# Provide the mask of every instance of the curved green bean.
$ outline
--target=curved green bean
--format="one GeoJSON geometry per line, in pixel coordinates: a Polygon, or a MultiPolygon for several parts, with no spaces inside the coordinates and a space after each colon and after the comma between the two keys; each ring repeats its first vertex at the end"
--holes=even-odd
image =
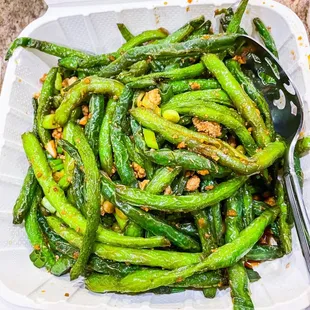
{"type": "Polygon", "coordinates": [[[107,94],[111,96],[115,96],[120,97],[123,90],[123,84],[115,80],[109,79],[103,79],[99,77],[93,76],[83,79],[66,93],[59,107],[55,113],[55,121],[61,126],[66,124],[70,116],[72,110],[79,106],[85,97],[90,93],[103,94],[107,94]]]}

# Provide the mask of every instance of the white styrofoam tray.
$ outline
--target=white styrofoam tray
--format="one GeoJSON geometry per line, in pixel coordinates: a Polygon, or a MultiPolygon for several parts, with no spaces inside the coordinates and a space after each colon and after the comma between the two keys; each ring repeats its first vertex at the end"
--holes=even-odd
{"type": "MultiPolygon", "coordinates": [[[[32,309],[79,309],[87,307],[105,309],[125,308],[164,309],[192,308],[197,309],[227,309],[232,307],[228,289],[219,293],[215,299],[205,299],[200,292],[188,291],[184,293],[160,296],[149,293],[137,296],[119,295],[113,294],[97,295],[84,290],[82,280],[70,282],[68,277],[56,278],[43,270],[35,269],[27,256],[31,251],[23,226],[13,226],[11,214],[12,207],[20,189],[28,164],[22,148],[20,134],[32,128],[32,112],[31,101],[32,95],[40,89],[39,79],[51,66],[56,64],[56,58],[36,51],[19,49],[14,55],[8,65],[1,96],[0,130],[1,134],[0,181],[0,296],[13,304],[28,307],[32,309]],[[70,297],[65,297],[65,293],[69,293],[70,297]]],[[[113,51],[124,43],[116,27],[116,22],[124,22],[135,35],[143,30],[164,27],[171,31],[175,30],[191,18],[204,14],[206,18],[212,20],[214,28],[218,28],[218,23],[213,16],[214,9],[232,5],[233,1],[200,0],[186,1],[169,0],[115,4],[104,4],[100,1],[65,1],[67,4],[57,5],[58,1],[50,0],[51,7],[44,16],[35,21],[25,28],[21,35],[58,43],[97,54],[113,51]]],[[[253,31],[251,21],[253,17],[258,16],[270,27],[279,50],[280,62],[291,76],[297,86],[304,101],[306,117],[305,131],[310,133],[310,123],[308,113],[308,105],[310,101],[310,93],[307,87],[310,83],[309,60],[309,44],[304,27],[296,15],[286,7],[270,0],[260,1],[251,1],[243,21],[243,25],[250,35],[253,31]]],[[[258,270],[263,279],[251,285],[252,296],[257,309],[303,309],[310,305],[310,279],[294,232],[293,253],[281,259],[260,265],[258,270]]],[[[310,157],[308,156],[301,161],[305,175],[304,195],[306,204],[310,202],[310,157]]]]}

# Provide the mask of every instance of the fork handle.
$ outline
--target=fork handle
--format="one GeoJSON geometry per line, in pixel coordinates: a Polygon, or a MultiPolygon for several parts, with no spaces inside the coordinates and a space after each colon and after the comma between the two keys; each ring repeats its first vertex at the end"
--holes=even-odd
{"type": "Polygon", "coordinates": [[[310,273],[310,222],[308,214],[305,205],[303,201],[301,189],[298,180],[297,175],[291,172],[284,175],[284,179],[288,196],[292,209],[294,215],[295,225],[300,243],[301,247],[306,263],[309,273],[310,273]]]}

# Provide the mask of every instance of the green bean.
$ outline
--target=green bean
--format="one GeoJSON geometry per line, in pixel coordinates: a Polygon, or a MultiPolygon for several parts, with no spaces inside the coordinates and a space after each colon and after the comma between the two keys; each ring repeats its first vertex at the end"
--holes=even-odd
{"type": "MultiPolygon", "coordinates": [[[[229,283],[231,290],[231,294],[234,306],[234,309],[242,309],[247,308],[254,309],[254,307],[249,294],[248,285],[248,281],[247,274],[242,262],[241,261],[233,265],[228,268],[229,283]]],[[[226,217],[225,221],[226,229],[225,239],[226,243],[232,242],[237,239],[243,226],[242,223],[242,216],[243,196],[242,190],[239,190],[235,195],[226,200],[226,217]]]]}
{"type": "Polygon", "coordinates": [[[227,33],[237,33],[240,28],[240,23],[246,8],[249,0],[241,0],[236,11],[235,12],[231,20],[228,25],[227,29],[226,30],[227,33]]]}
{"type": "Polygon", "coordinates": [[[275,42],[266,26],[264,24],[259,18],[254,18],[253,21],[254,25],[265,45],[268,50],[277,58],[279,57],[275,42]]]}
{"type": "Polygon", "coordinates": [[[51,132],[43,127],[43,122],[44,116],[50,112],[49,109],[51,108],[48,101],[50,97],[54,95],[55,83],[56,75],[58,71],[58,68],[52,68],[47,75],[42,87],[41,92],[38,103],[37,117],[37,126],[38,134],[44,146],[51,155],[55,158],[57,155],[56,150],[53,146],[51,142],[51,132]]]}
{"type": "Polygon", "coordinates": [[[175,43],[180,42],[184,40],[193,32],[194,28],[188,23],[180,28],[174,32],[168,35],[167,37],[160,40],[156,40],[153,44],[158,44],[175,43]]]}
{"type": "Polygon", "coordinates": [[[248,285],[249,280],[247,274],[246,270],[242,262],[238,262],[229,268],[228,269],[229,282],[231,290],[231,294],[234,307],[234,309],[254,309],[254,306],[250,296],[248,285]]]}
{"type": "MultiPolygon", "coordinates": [[[[153,250],[149,250],[117,247],[98,243],[94,244],[93,252],[98,256],[102,258],[116,261],[155,267],[161,267],[167,269],[172,269],[192,264],[196,264],[200,262],[202,258],[202,253],[186,253],[169,251],[153,250]]],[[[49,226],[59,235],[74,246],[80,248],[82,243],[82,237],[72,229],[64,226],[63,222],[56,217],[50,215],[47,219],[49,226]]]]}
{"type": "Polygon", "coordinates": [[[120,96],[123,89],[123,84],[117,81],[110,79],[103,79],[98,77],[92,76],[94,77],[88,77],[83,79],[66,93],[59,107],[55,113],[55,121],[61,126],[67,123],[71,113],[71,111],[81,104],[81,103],[89,93],[106,94],[113,96],[120,96]]]}
{"type": "Polygon", "coordinates": [[[85,135],[90,145],[95,156],[96,157],[98,156],[99,150],[99,143],[98,141],[99,137],[100,127],[102,123],[104,115],[104,99],[103,95],[99,95],[95,94],[91,97],[89,104],[89,112],[91,117],[88,120],[85,126],[85,135]]]}
{"type": "Polygon", "coordinates": [[[144,167],[144,160],[141,154],[138,152],[137,151],[134,144],[130,138],[130,137],[124,134],[122,134],[122,140],[125,145],[127,149],[129,158],[131,162],[135,162],[136,163],[142,167],[144,167]]]}
{"type": "Polygon", "coordinates": [[[243,222],[245,227],[247,226],[253,221],[254,217],[252,202],[252,195],[249,189],[249,185],[246,182],[242,189],[243,207],[243,216],[242,214],[243,222]]]}
{"type": "MultiPolygon", "coordinates": [[[[25,227],[28,238],[38,257],[37,259],[41,260],[49,271],[56,262],[55,257],[51,250],[49,248],[44,238],[44,236],[37,220],[38,207],[42,198],[42,192],[41,188],[37,185],[34,195],[29,212],[26,216],[25,221],[25,227]]],[[[43,267],[42,265],[38,266],[39,267],[43,267]]],[[[35,260],[34,263],[36,265],[35,260]]]]}
{"type": "Polygon", "coordinates": [[[304,182],[303,177],[304,179],[303,172],[301,166],[300,158],[296,153],[295,151],[294,156],[294,166],[295,172],[297,176],[299,183],[302,189],[303,185],[303,180],[304,182]]]}
{"type": "MultiPolygon", "coordinates": [[[[59,59],[58,62],[59,67],[64,68],[71,70],[76,70],[80,68],[90,68],[98,66],[105,66],[112,62],[114,59],[115,61],[115,56],[112,52],[112,54],[89,55],[88,56],[83,58],[76,56],[71,56],[59,59]]],[[[79,78],[83,78],[87,76],[84,72],[78,71],[78,76],[79,78]]]]}
{"type": "Polygon", "coordinates": [[[49,226],[46,219],[42,214],[43,213],[39,212],[37,214],[37,220],[45,236],[47,237],[49,245],[53,252],[59,252],[63,254],[72,258],[76,258],[77,257],[79,253],[79,249],[78,248],[73,246],[53,231],[49,226]]]}
{"type": "MultiPolygon", "coordinates": [[[[115,186],[104,174],[101,180],[102,184],[101,189],[105,198],[113,201],[121,211],[127,215],[130,219],[139,225],[146,230],[151,232],[155,235],[163,235],[174,244],[179,247],[183,249],[192,251],[196,251],[200,249],[199,245],[196,241],[180,232],[164,222],[157,217],[148,212],[146,212],[138,208],[135,208],[128,204],[120,202],[114,198],[115,186]]],[[[159,190],[152,187],[151,191],[159,190]]]]}
{"type": "Polygon", "coordinates": [[[123,184],[137,186],[137,181],[133,169],[129,160],[129,156],[127,148],[122,139],[122,127],[121,129],[122,122],[126,115],[130,102],[132,102],[133,95],[133,91],[126,86],[122,93],[118,104],[116,107],[112,120],[110,132],[111,134],[111,141],[112,147],[114,154],[114,160],[117,171],[120,177],[123,184]]]}
{"type": "MultiPolygon", "coordinates": [[[[181,111],[178,113],[190,113],[187,111],[191,111],[195,108],[198,107],[202,109],[204,108],[209,109],[216,111],[212,113],[214,113],[219,112],[217,113],[221,113],[225,116],[231,117],[234,118],[235,122],[237,122],[243,126],[245,122],[237,111],[233,109],[211,101],[212,102],[205,102],[204,100],[198,99],[191,100],[188,95],[188,100],[184,101],[180,101],[172,100],[163,106],[162,107],[162,112],[164,112],[169,109],[170,110],[181,111]]],[[[238,130],[240,128],[236,125],[229,122],[228,122],[227,127],[229,126],[233,128],[233,127],[237,127],[238,130]]],[[[226,122],[221,120],[217,122],[222,122],[225,126],[224,122],[226,123],[226,122]]]]}
{"type": "Polygon", "coordinates": [[[48,54],[56,56],[62,58],[75,56],[81,58],[87,58],[89,55],[83,52],[62,46],[56,45],[56,44],[38,40],[26,37],[16,38],[15,40],[11,45],[7,52],[6,57],[5,55],[5,60],[8,60],[12,55],[15,50],[19,47],[29,48],[33,48],[48,54]]]}
{"type": "Polygon", "coordinates": [[[226,280],[218,271],[208,271],[210,272],[199,273],[201,274],[196,274],[183,280],[183,281],[172,284],[171,286],[175,287],[194,288],[196,289],[201,288],[217,288],[222,286],[225,284],[226,280]]]}
{"type": "MultiPolygon", "coordinates": [[[[38,181],[43,190],[45,195],[51,203],[65,223],[82,234],[84,234],[86,229],[86,221],[79,211],[70,204],[65,197],[63,190],[60,188],[54,180],[49,166],[44,153],[36,137],[31,133],[25,133],[22,137],[25,152],[32,166],[38,181]]],[[[164,246],[168,245],[167,240],[161,237],[147,238],[149,239],[141,238],[135,238],[123,236],[106,229],[101,226],[99,226],[97,233],[97,241],[121,246],[142,247],[151,247],[164,246]]]]}
{"type": "MultiPolygon", "coordinates": [[[[212,206],[206,210],[208,215],[209,220],[211,223],[211,230],[215,240],[215,244],[219,246],[223,244],[223,234],[224,230],[222,217],[221,210],[221,205],[222,204],[218,203],[212,206]]],[[[201,191],[203,192],[207,190],[205,186],[216,186],[217,184],[213,179],[212,181],[211,176],[207,176],[201,183],[201,191]]]]}
{"type": "Polygon", "coordinates": [[[101,166],[101,167],[108,175],[112,175],[113,167],[113,157],[112,153],[111,134],[111,125],[110,127],[115,110],[117,102],[115,100],[111,99],[108,102],[105,115],[104,116],[101,126],[99,136],[99,155],[101,166]]]}
{"type": "Polygon", "coordinates": [[[134,222],[129,222],[125,229],[124,234],[124,235],[134,237],[142,237],[144,234],[143,228],[139,226],[139,225],[134,222]]]}
{"type": "Polygon", "coordinates": [[[169,85],[171,85],[173,93],[176,94],[183,93],[183,92],[199,90],[216,89],[220,88],[220,86],[218,82],[214,79],[188,79],[186,80],[179,80],[175,81],[173,80],[169,82],[169,85]]]}
{"type": "Polygon", "coordinates": [[[148,193],[158,194],[162,192],[166,187],[170,185],[177,175],[181,172],[182,168],[180,167],[170,168],[164,167],[157,170],[152,179],[147,185],[145,189],[145,191],[150,192],[148,193]]]}
{"type": "Polygon", "coordinates": [[[260,171],[268,167],[278,158],[283,156],[286,146],[282,141],[276,141],[270,144],[264,149],[258,152],[250,159],[245,157],[241,159],[232,156],[228,152],[227,146],[220,140],[209,137],[205,135],[194,132],[182,126],[170,122],[160,117],[153,112],[149,110],[141,108],[137,108],[130,111],[133,116],[144,126],[151,129],[156,132],[160,133],[166,140],[174,144],[178,144],[184,142],[187,148],[191,149],[198,153],[216,160],[222,165],[228,167],[241,174],[248,174],[260,171]],[[216,148],[221,147],[222,149],[216,148]],[[208,146],[205,142],[209,144],[208,146]]]}
{"type": "Polygon", "coordinates": [[[234,240],[230,243],[226,244],[218,249],[206,258],[201,263],[183,268],[176,269],[172,271],[158,270],[146,270],[134,272],[124,278],[112,279],[105,284],[103,288],[101,279],[98,279],[96,275],[92,275],[85,280],[86,286],[89,290],[97,292],[108,291],[127,293],[132,292],[141,292],[156,288],[156,287],[170,285],[182,279],[183,280],[198,272],[210,270],[215,270],[221,268],[225,268],[233,265],[240,260],[243,256],[247,254],[250,250],[260,238],[264,232],[265,228],[277,217],[279,210],[277,207],[264,212],[260,217],[256,219],[246,228],[240,233],[239,237],[234,240]]]}
{"type": "Polygon", "coordinates": [[[301,157],[310,150],[310,139],[309,135],[298,140],[296,144],[295,150],[295,154],[296,154],[300,157],[301,157]]]}
{"type": "Polygon", "coordinates": [[[128,41],[134,37],[134,36],[128,29],[125,24],[121,23],[117,23],[117,26],[121,34],[125,40],[126,41],[128,41]]]}
{"type": "Polygon", "coordinates": [[[258,112],[254,103],[248,96],[223,63],[216,55],[212,54],[208,54],[204,56],[203,55],[202,59],[207,68],[208,68],[217,79],[223,88],[227,93],[233,102],[239,112],[249,124],[253,129],[253,135],[259,147],[263,147],[267,145],[270,141],[270,137],[268,133],[267,129],[261,117],[258,112]]]}
{"type": "Polygon", "coordinates": [[[145,141],[143,137],[142,127],[140,125],[131,115],[130,118],[130,124],[132,132],[135,145],[135,146],[140,154],[142,154],[143,160],[144,158],[144,165],[143,165],[146,171],[146,174],[148,179],[152,179],[154,172],[154,168],[152,162],[144,156],[144,154],[148,149],[146,145],[145,141]]]}
{"type": "MultiPolygon", "coordinates": [[[[227,128],[235,132],[238,137],[245,148],[249,155],[254,155],[257,150],[257,146],[255,142],[247,128],[235,118],[234,111],[232,114],[229,108],[215,104],[209,103],[205,106],[203,102],[199,101],[195,101],[190,105],[186,105],[175,107],[175,111],[179,113],[198,117],[199,119],[216,122],[222,124],[227,128]]],[[[169,103],[164,106],[164,112],[166,109],[170,109],[170,104],[169,103]]]]}
{"type": "Polygon", "coordinates": [[[198,28],[203,24],[205,19],[203,15],[202,15],[190,21],[180,28],[174,32],[169,35],[164,39],[158,42],[158,43],[162,44],[163,43],[174,43],[182,41],[186,39],[194,30],[198,28]]]}
{"type": "Polygon", "coordinates": [[[194,171],[203,170],[207,170],[210,175],[215,178],[220,178],[225,177],[231,173],[231,171],[225,167],[218,165],[212,161],[198,154],[189,151],[183,150],[177,150],[162,149],[158,150],[152,150],[145,152],[145,155],[157,164],[170,167],[175,167],[180,166],[188,170],[196,170],[194,171]]]}
{"type": "Polygon", "coordinates": [[[53,266],[50,271],[51,273],[52,274],[56,276],[60,276],[65,274],[69,272],[74,263],[74,259],[64,255],[60,257],[59,258],[53,266]]]}
{"type": "MultiPolygon", "coordinates": [[[[211,224],[208,218],[207,210],[202,210],[197,212],[193,212],[193,216],[195,221],[195,224],[198,230],[200,241],[202,245],[202,249],[204,254],[208,255],[212,253],[212,252],[216,247],[215,241],[212,234],[211,228],[211,224]]],[[[217,288],[217,287],[213,288],[207,288],[203,290],[204,296],[207,298],[214,298],[216,294],[217,288]]]]}
{"type": "MultiPolygon", "coordinates": [[[[187,235],[196,238],[194,239],[199,239],[199,236],[197,228],[193,222],[187,222],[183,223],[178,223],[174,224],[174,225],[178,230],[187,235]]],[[[173,225],[172,223],[170,224],[173,225]]]]}
{"type": "MultiPolygon", "coordinates": [[[[199,90],[187,92],[180,94],[176,95],[170,99],[168,103],[166,105],[172,106],[176,105],[180,102],[194,101],[201,100],[207,102],[211,102],[216,103],[230,107],[233,107],[231,101],[227,95],[223,90],[219,89],[208,89],[204,90],[199,90]]],[[[163,108],[165,108],[165,105],[163,105],[163,108]]]]}
{"type": "Polygon", "coordinates": [[[33,115],[33,130],[32,128],[33,133],[37,136],[39,136],[38,133],[38,129],[37,116],[38,104],[38,100],[36,98],[32,98],[33,115]]]}
{"type": "Polygon", "coordinates": [[[13,208],[13,224],[21,224],[25,218],[30,209],[31,205],[37,191],[38,184],[35,177],[32,167],[29,167],[27,173],[23,182],[22,188],[16,200],[15,204],[13,208]]]}
{"type": "Polygon", "coordinates": [[[74,126],[73,133],[74,141],[83,163],[83,168],[86,182],[85,183],[85,207],[87,218],[87,222],[80,254],[70,273],[70,279],[73,280],[79,277],[83,273],[92,250],[100,220],[100,194],[99,171],[97,167],[95,155],[94,154],[81,127],[77,125],[74,126]]]}
{"type": "Polygon", "coordinates": [[[116,187],[116,194],[119,199],[130,204],[137,206],[148,206],[152,209],[157,210],[175,212],[189,212],[203,209],[229,197],[233,194],[243,185],[247,178],[243,176],[242,177],[238,177],[220,184],[213,189],[205,193],[196,193],[185,196],[174,196],[166,195],[164,196],[151,194],[146,192],[142,194],[141,190],[118,185],[116,187]]]}
{"type": "Polygon", "coordinates": [[[283,256],[283,251],[278,246],[262,245],[255,245],[251,250],[246,256],[245,258],[248,260],[256,261],[260,261],[273,260],[279,258],[283,256]]]}
{"type": "Polygon", "coordinates": [[[149,68],[149,64],[146,60],[142,60],[133,64],[129,69],[129,71],[123,71],[117,76],[117,80],[122,81],[120,82],[124,83],[132,78],[141,76],[146,74],[149,68]]]}
{"type": "Polygon", "coordinates": [[[208,34],[211,27],[211,22],[212,21],[208,20],[205,22],[198,28],[191,33],[187,39],[188,40],[192,40],[208,34]]]}
{"type": "Polygon", "coordinates": [[[79,69],[83,72],[84,71],[88,74],[95,74],[102,77],[108,77],[116,75],[137,61],[149,59],[149,57],[158,59],[163,58],[171,58],[181,56],[198,56],[207,52],[218,52],[224,50],[233,45],[237,37],[236,35],[232,34],[233,35],[221,36],[217,36],[215,35],[209,38],[202,38],[180,43],[171,43],[150,45],[132,48],[123,55],[107,66],[96,69],[86,69],[88,70],[79,69]]]}
{"type": "Polygon", "coordinates": [[[242,86],[251,99],[256,103],[257,107],[262,115],[265,121],[266,127],[269,132],[271,138],[271,142],[275,140],[275,132],[273,123],[268,104],[265,99],[263,95],[256,88],[254,84],[251,79],[242,72],[240,64],[236,61],[231,59],[226,62],[227,67],[233,75],[238,81],[242,86]]]}
{"type": "Polygon", "coordinates": [[[252,283],[257,281],[261,279],[261,278],[258,272],[252,269],[248,268],[246,268],[247,275],[250,282],[252,283]]]}
{"type": "Polygon", "coordinates": [[[291,230],[287,222],[288,210],[288,206],[285,200],[284,187],[283,181],[281,177],[279,176],[276,182],[275,195],[276,193],[277,204],[280,208],[279,220],[278,220],[280,239],[280,245],[284,253],[287,254],[291,252],[292,250],[292,239],[291,230]]]}
{"type": "Polygon", "coordinates": [[[162,39],[166,38],[168,33],[166,29],[162,28],[160,28],[156,30],[147,30],[135,36],[125,43],[117,50],[115,54],[116,58],[118,57],[127,51],[146,42],[158,39],[162,39]]]}
{"type": "MultiPolygon", "coordinates": [[[[65,151],[65,158],[63,162],[64,164],[64,168],[65,176],[70,185],[71,182],[72,184],[73,174],[74,176],[75,163],[74,159],[70,156],[70,154],[65,151]]],[[[74,125],[73,122],[69,121],[64,127],[63,132],[63,139],[68,142],[72,144],[73,142],[73,129],[74,125]]],[[[61,145],[61,140],[60,143],[61,145]]],[[[59,141],[58,144],[59,146],[59,141]]]]}
{"type": "Polygon", "coordinates": [[[145,85],[145,80],[155,80],[155,81],[163,79],[178,80],[188,79],[196,77],[201,75],[205,69],[203,64],[202,63],[198,63],[193,65],[183,68],[176,69],[168,71],[158,72],[152,73],[138,77],[134,77],[125,79],[124,82],[127,83],[130,88],[143,88],[145,85]]]}

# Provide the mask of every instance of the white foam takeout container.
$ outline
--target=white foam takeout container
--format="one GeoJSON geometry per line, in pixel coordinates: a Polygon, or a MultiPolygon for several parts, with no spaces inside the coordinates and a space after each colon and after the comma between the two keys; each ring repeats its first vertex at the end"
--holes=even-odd
{"type": "MultiPolygon", "coordinates": [[[[31,101],[32,95],[40,90],[41,86],[39,79],[53,65],[57,64],[57,58],[31,50],[19,49],[13,56],[8,65],[2,89],[1,102],[0,125],[1,138],[0,175],[0,297],[13,304],[34,309],[79,309],[87,307],[99,309],[131,308],[150,309],[177,309],[181,308],[202,309],[227,309],[232,308],[229,290],[218,292],[215,299],[205,299],[201,293],[192,291],[170,295],[155,295],[150,293],[134,296],[111,294],[102,295],[90,293],[84,288],[81,280],[70,282],[67,276],[58,278],[33,266],[28,257],[31,250],[23,225],[13,227],[11,211],[21,186],[28,164],[21,145],[21,134],[32,128],[32,110],[31,101]],[[69,298],[64,294],[69,292],[69,298]]],[[[26,27],[20,35],[58,43],[93,53],[103,53],[113,51],[124,42],[116,27],[117,22],[124,22],[133,33],[137,34],[143,30],[164,27],[171,31],[175,30],[191,18],[204,14],[207,19],[211,19],[215,30],[219,26],[213,15],[214,9],[232,5],[234,1],[200,0],[187,1],[183,0],[151,1],[140,1],[129,3],[121,0],[89,1],[65,0],[48,0],[49,8],[46,14],[26,27]]],[[[250,4],[243,19],[243,25],[250,35],[253,31],[252,19],[258,15],[270,28],[279,50],[280,61],[298,87],[304,102],[305,116],[305,132],[310,132],[310,122],[308,111],[310,100],[309,44],[303,24],[291,10],[275,2],[253,0],[250,4]]],[[[294,230],[293,253],[279,260],[261,264],[257,269],[263,279],[251,285],[252,298],[257,309],[303,309],[310,305],[310,279],[300,249],[296,234],[294,230]]],[[[301,160],[305,175],[304,198],[307,205],[310,201],[310,155],[301,160]]]]}

